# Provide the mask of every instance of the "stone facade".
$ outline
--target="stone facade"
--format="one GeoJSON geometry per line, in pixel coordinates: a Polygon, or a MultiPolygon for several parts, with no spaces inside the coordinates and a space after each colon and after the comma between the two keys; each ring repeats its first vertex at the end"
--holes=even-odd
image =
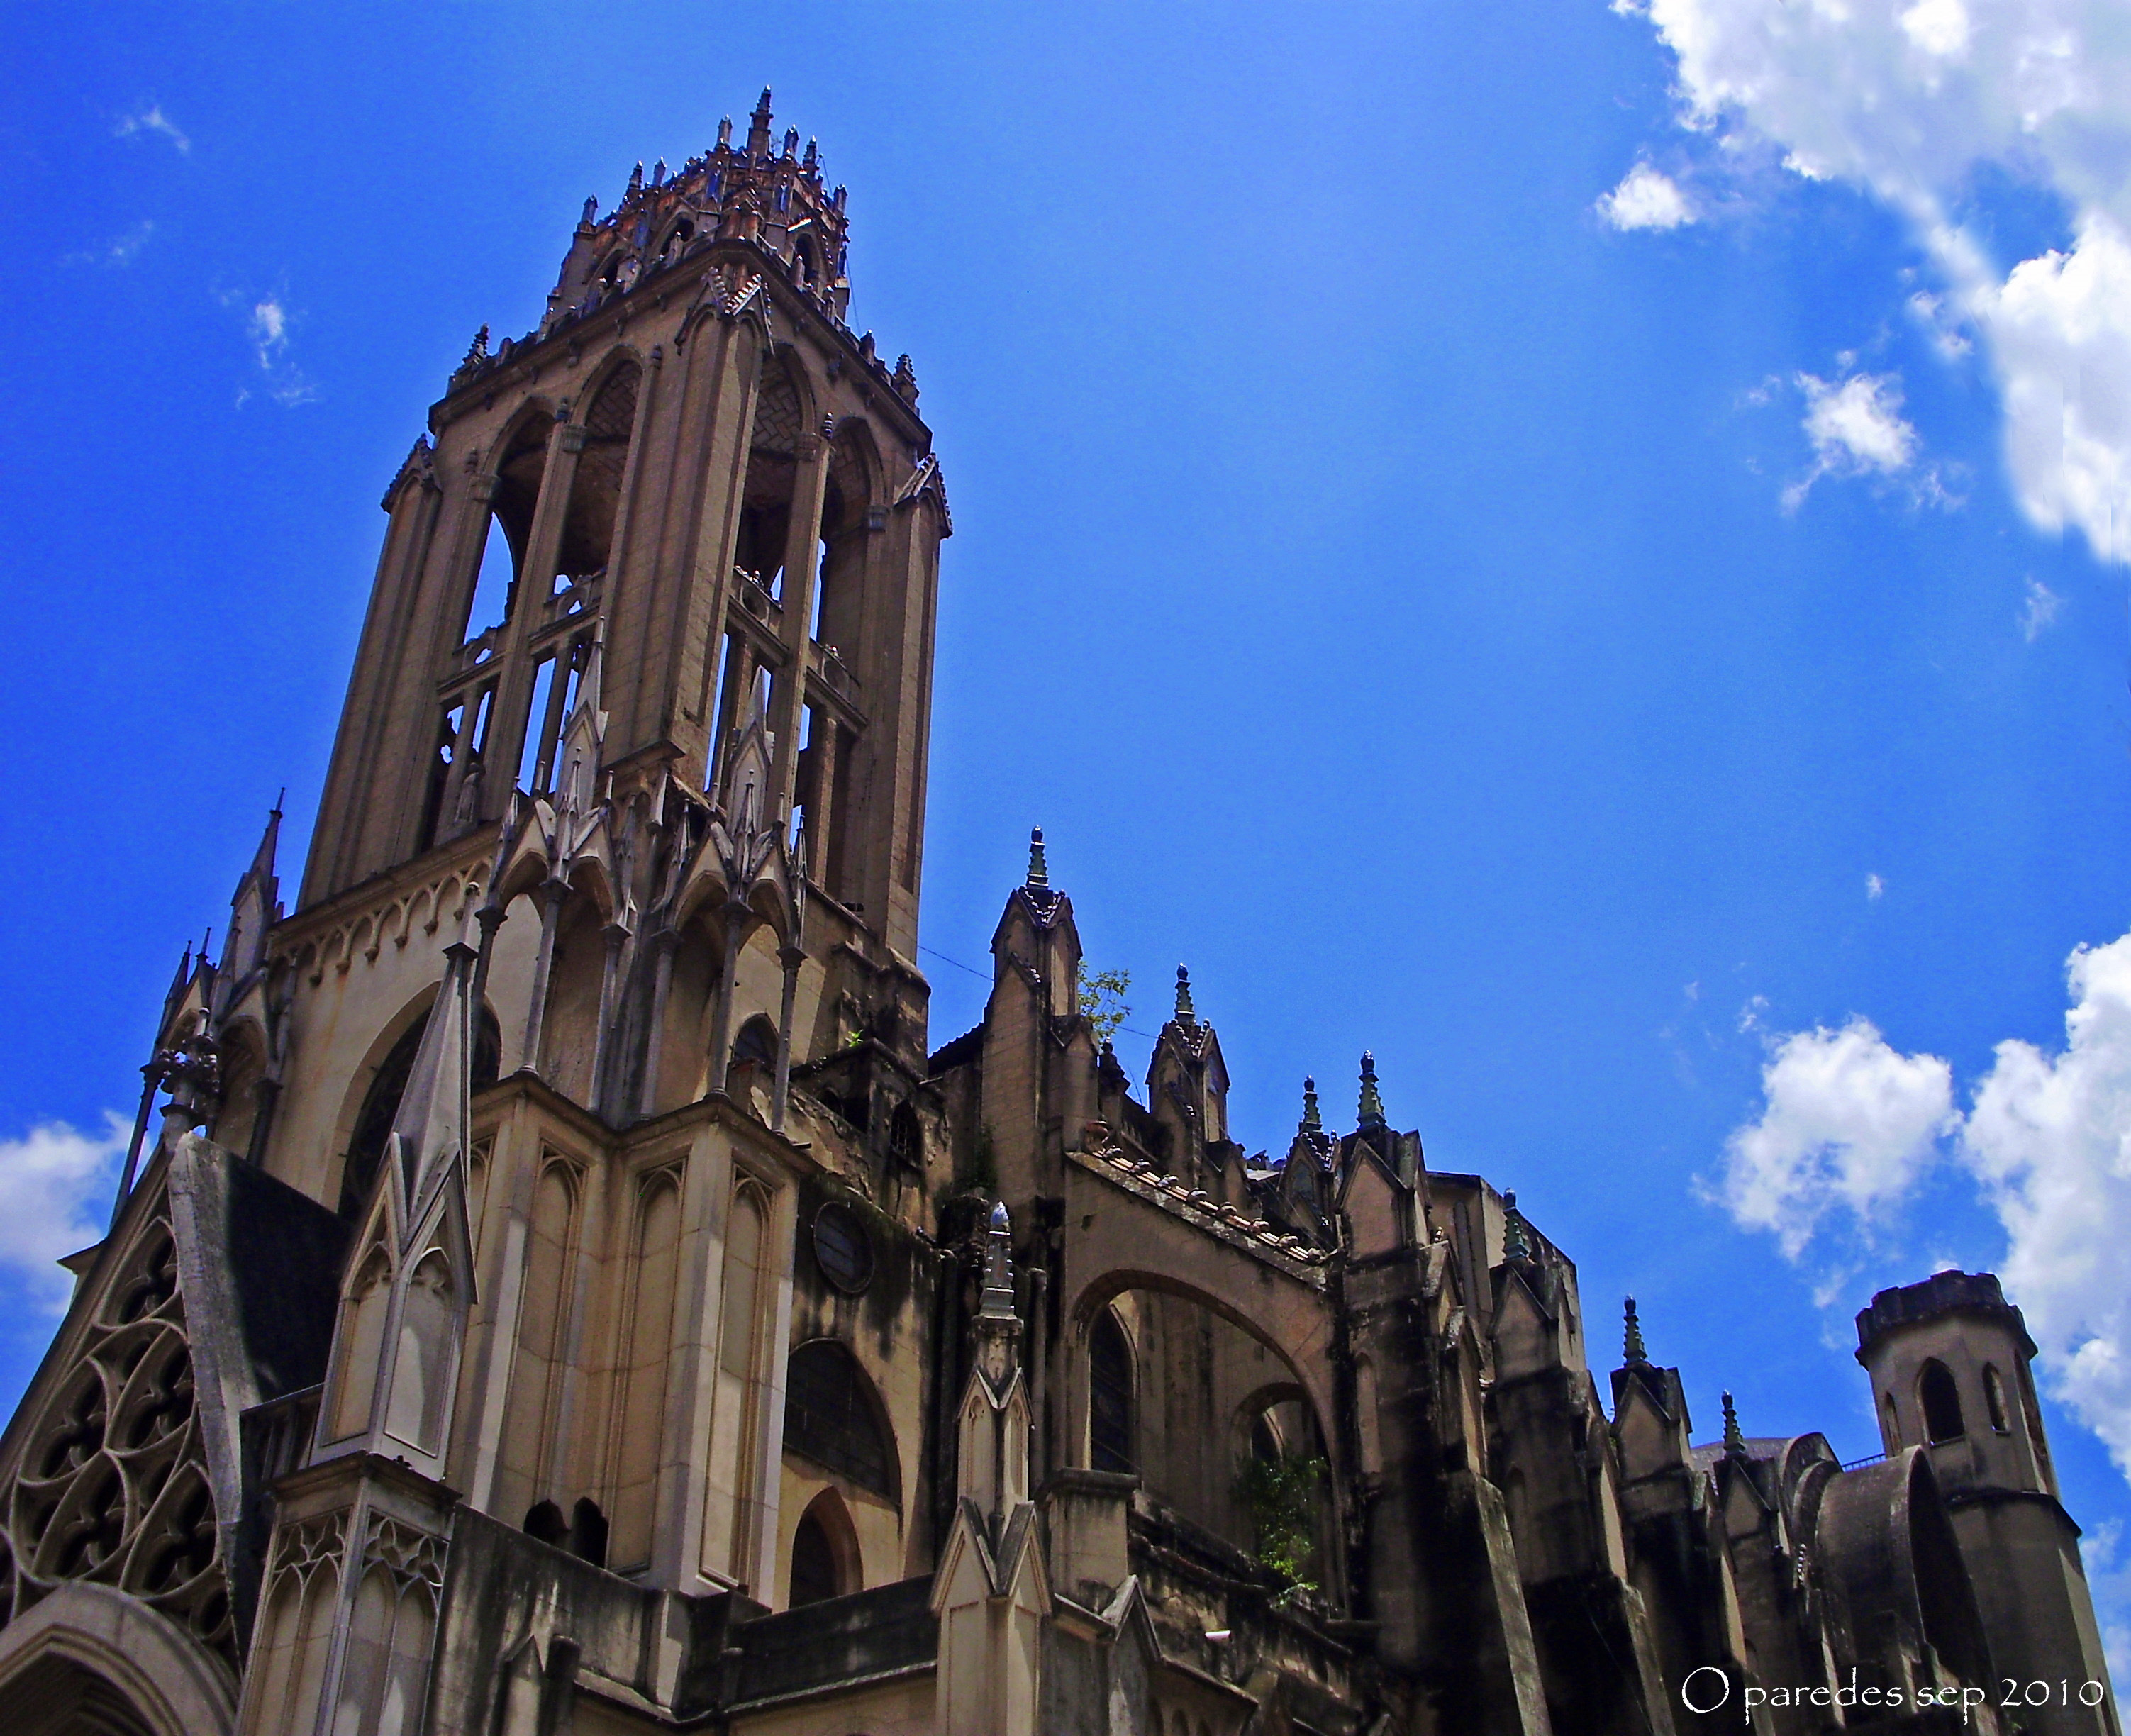
{"type": "Polygon", "coordinates": [[[1222,1049],[1183,975],[1138,1095],[1085,1006],[1072,901],[1050,882],[1040,833],[998,918],[984,1021],[933,1049],[916,944],[939,551],[952,527],[913,372],[845,323],[845,200],[764,96],[744,139],[631,182],[611,216],[587,201],[541,327],[492,351],[481,333],[385,499],[386,538],[296,908],[280,903],[275,825],[238,886],[220,955],[187,959],[172,987],[111,1232],[76,1258],[74,1306],[0,1446],[0,1683],[15,1730],[256,1735],[649,1732],[1513,1736],[2015,1729],[2117,1734],[2083,1580],[2033,1403],[2029,1343],[1992,1279],[1951,1273],[1875,1299],[1860,1342],[1888,1421],[1885,1458],[1846,1469],[1819,1435],[1694,1442],[1678,1373],[1650,1361],[1634,1321],[1602,1395],[1572,1262],[1483,1178],[1431,1170],[1364,1059],[1353,1130],[1328,1127],[1313,1085],[1286,1150],[1252,1154],[1230,1134],[1222,1049]],[[2001,1709],[2003,1674],[2069,1681],[2066,1705],[2001,1709]]]}

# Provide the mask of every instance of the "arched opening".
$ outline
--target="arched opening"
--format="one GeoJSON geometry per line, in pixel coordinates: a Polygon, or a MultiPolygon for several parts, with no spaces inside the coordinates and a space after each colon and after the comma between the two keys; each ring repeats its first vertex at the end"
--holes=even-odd
{"type": "Polygon", "coordinates": [[[731,1047],[728,1070],[749,1067],[773,1073],[778,1045],[777,1028],[766,1015],[757,1014],[745,1021],[731,1047]]]}
{"type": "Polygon", "coordinates": [[[1238,1414],[1239,1447],[1235,1477],[1235,1498],[1246,1535],[1237,1539],[1290,1585],[1324,1581],[1330,1515],[1325,1495],[1326,1456],[1306,1399],[1299,1388],[1281,1383],[1246,1399],[1238,1414]]]}
{"type": "Polygon", "coordinates": [[[577,457],[551,594],[558,595],[571,586],[603,574],[610,562],[637,405],[641,370],[630,361],[615,367],[598,390],[583,414],[584,444],[577,457]]]}
{"type": "Polygon", "coordinates": [[[256,1161],[254,1135],[258,1131],[265,1062],[262,1046],[253,1026],[242,1022],[224,1035],[222,1048],[221,1103],[212,1128],[214,1141],[238,1156],[256,1161]]]}
{"type": "MultiPolygon", "coordinates": [[[[343,1219],[352,1222],[363,1213],[377,1178],[378,1167],[406,1088],[427,1022],[426,1014],[414,1019],[374,1069],[356,1120],[343,1162],[337,1211],[343,1219]]],[[[494,1015],[483,1007],[478,1022],[472,1079],[476,1092],[495,1082],[499,1072],[500,1032],[494,1015]]]]}
{"type": "Polygon", "coordinates": [[[898,1472],[892,1434],[872,1383],[850,1350],[836,1340],[816,1338],[792,1352],[788,1368],[784,1447],[861,1489],[898,1504],[898,1472]]]}
{"type": "Polygon", "coordinates": [[[468,586],[467,611],[461,624],[460,643],[470,643],[493,628],[505,624],[514,613],[544,472],[550,425],[541,418],[529,417],[513,433],[495,470],[496,484],[490,502],[490,518],[480,562],[468,586]]]}
{"type": "Polygon", "coordinates": [[[1965,1432],[1961,1404],[1954,1378],[1944,1365],[1935,1359],[1926,1361],[1919,1374],[1918,1393],[1927,1442],[1935,1445],[1963,1437],[1965,1432]]]}
{"type": "Polygon", "coordinates": [[[1900,1428],[1897,1408],[1894,1395],[1889,1392],[1882,1394],[1883,1432],[1885,1449],[1889,1454],[1897,1450],[1900,1444],[1900,1428]]]}
{"type": "Polygon", "coordinates": [[[609,1533],[609,1524],[600,1506],[589,1497],[581,1497],[573,1505],[567,1544],[572,1552],[595,1566],[606,1566],[609,1533]]]}
{"type": "Polygon", "coordinates": [[[755,408],[734,557],[735,567],[773,596],[780,598],[797,473],[797,456],[803,411],[797,388],[784,363],[773,357],[765,362],[755,408]]]}
{"type": "Polygon", "coordinates": [[[1984,1372],[1984,1386],[1987,1413],[1990,1427],[1995,1432],[2002,1435],[2009,1433],[2009,1417],[2002,1377],[1995,1365],[1986,1365],[1984,1372]]]}
{"type": "Polygon", "coordinates": [[[864,1576],[856,1534],[840,1496],[833,1490],[825,1490],[814,1498],[801,1517],[794,1531],[789,1561],[787,1604],[792,1609],[864,1590],[864,1576]]]}
{"type": "Polygon", "coordinates": [[[1133,1388],[1132,1355],[1127,1337],[1113,1311],[1105,1308],[1097,1317],[1089,1332],[1090,1395],[1089,1462],[1095,1470],[1122,1473],[1134,1471],[1133,1388]]]}
{"type": "Polygon", "coordinates": [[[552,1499],[542,1499],[528,1511],[522,1527],[525,1533],[540,1542],[558,1548],[567,1547],[567,1530],[559,1505],[552,1499]]]}

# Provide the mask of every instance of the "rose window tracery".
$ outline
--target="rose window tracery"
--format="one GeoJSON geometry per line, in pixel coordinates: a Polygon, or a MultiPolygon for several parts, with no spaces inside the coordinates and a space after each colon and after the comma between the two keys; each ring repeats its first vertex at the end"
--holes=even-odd
{"type": "Polygon", "coordinates": [[[235,1663],[234,1636],[214,1504],[202,1451],[190,1350],[177,1282],[175,1248],[167,1217],[159,1209],[143,1229],[88,1326],[75,1366],[39,1416],[0,1512],[0,1626],[28,1609],[58,1584],[84,1580],[112,1585],[144,1600],[235,1663]]]}

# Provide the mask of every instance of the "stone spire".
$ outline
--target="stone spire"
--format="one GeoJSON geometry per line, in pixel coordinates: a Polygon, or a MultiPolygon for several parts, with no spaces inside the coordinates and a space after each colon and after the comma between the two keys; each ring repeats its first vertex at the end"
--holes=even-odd
{"type": "Polygon", "coordinates": [[[1386,1125],[1372,1053],[1365,1050],[1361,1061],[1360,1083],[1358,1126],[1362,1131],[1383,1129],[1386,1125]]]}
{"type": "Polygon", "coordinates": [[[1314,1078],[1306,1076],[1304,1084],[1302,1115],[1298,1125],[1298,1133],[1309,1136],[1322,1135],[1323,1126],[1317,1091],[1314,1078]]]}
{"type": "Polygon", "coordinates": [[[1186,1031],[1195,1029],[1197,1023],[1190,989],[1187,967],[1180,963],[1177,968],[1175,1006],[1173,1016],[1176,1023],[1186,1031]]]}
{"type": "Polygon", "coordinates": [[[1624,1362],[1629,1366],[1647,1366],[1649,1361],[1639,1321],[1635,1299],[1630,1295],[1624,1301],[1624,1362]]]}
{"type": "Polygon", "coordinates": [[[1737,1418],[1732,1394],[1727,1390],[1721,1394],[1724,1421],[1723,1432],[1723,1447],[1726,1456],[1742,1456],[1746,1453],[1746,1443],[1737,1418]]]}
{"type": "Polygon", "coordinates": [[[1032,890],[1049,891],[1046,851],[1042,828],[1037,826],[1031,828],[1029,856],[1025,885],[1032,890]]]}
{"type": "Polygon", "coordinates": [[[1533,1252],[1527,1224],[1517,1206],[1516,1192],[1505,1191],[1502,1198],[1504,1216],[1503,1256],[1505,1261],[1530,1260],[1533,1252]]]}
{"type": "Polygon", "coordinates": [[[750,159],[766,160],[770,152],[771,95],[770,88],[765,86],[750,117],[750,125],[747,141],[747,151],[750,159]]]}

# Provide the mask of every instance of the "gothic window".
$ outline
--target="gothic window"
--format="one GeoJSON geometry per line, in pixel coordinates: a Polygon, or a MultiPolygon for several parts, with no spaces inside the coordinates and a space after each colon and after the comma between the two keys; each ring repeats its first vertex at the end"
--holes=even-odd
{"type": "Polygon", "coordinates": [[[476,582],[469,586],[467,617],[462,626],[461,642],[467,642],[507,621],[515,610],[546,465],[549,423],[530,417],[514,433],[495,471],[496,482],[490,502],[491,517],[476,582]]]}
{"type": "Polygon", "coordinates": [[[557,782],[558,750],[569,718],[577,704],[581,679],[590,662],[594,635],[589,629],[574,634],[560,653],[544,655],[535,666],[525,732],[520,748],[516,784],[531,795],[551,794],[557,782]]]}
{"type": "Polygon", "coordinates": [[[869,1380],[847,1347],[837,1341],[821,1338],[802,1346],[792,1354],[788,1365],[784,1446],[860,1486],[892,1501],[896,1499],[896,1476],[893,1448],[869,1380]]]}
{"type": "Polygon", "coordinates": [[[774,1071],[778,1044],[777,1028],[766,1016],[757,1015],[745,1021],[734,1043],[729,1062],[733,1069],[751,1064],[768,1074],[774,1071]]]}
{"type": "MultiPolygon", "coordinates": [[[[382,1155],[405,1093],[427,1021],[426,1016],[414,1019],[376,1069],[359,1111],[342,1167],[338,1213],[350,1222],[360,1217],[368,1203],[382,1155]]],[[[495,1016],[484,1007],[478,1021],[472,1082],[475,1091],[495,1082],[499,1068],[500,1033],[495,1016]]]]}
{"type": "Polygon", "coordinates": [[[524,1532],[537,1541],[558,1548],[566,1546],[567,1532],[559,1506],[552,1499],[544,1499],[533,1506],[527,1513],[523,1527],[524,1532]]]}
{"type": "Polygon", "coordinates": [[[1965,1430],[1961,1402],[1953,1376],[1942,1363],[1934,1360],[1926,1361],[1920,1373],[1918,1388],[1927,1442],[1934,1445],[1964,1437],[1965,1430]]]}
{"type": "Polygon", "coordinates": [[[582,418],[586,442],[577,456],[567,508],[557,558],[557,580],[575,581],[602,572],[609,563],[637,406],[641,370],[633,361],[618,366],[602,384],[582,418]]]}
{"type": "Polygon", "coordinates": [[[1091,1466],[1099,1471],[1127,1473],[1135,1471],[1132,1356],[1125,1333],[1111,1311],[1105,1309],[1098,1315],[1089,1334],[1090,1394],[1089,1445],[1091,1466]]]}
{"type": "Polygon", "coordinates": [[[797,475],[797,457],[802,413],[798,391],[784,364],[773,358],[766,363],[758,393],[734,560],[735,567],[774,595],[779,595],[797,475]]]}
{"type": "MultiPolygon", "coordinates": [[[[470,643],[506,622],[516,576],[518,553],[502,519],[492,511],[488,519],[486,533],[460,636],[461,643],[470,643]]],[[[491,648],[485,648],[476,660],[485,662],[493,653],[491,648]]]]}
{"type": "Polygon", "coordinates": [[[609,1534],[609,1523],[598,1504],[588,1497],[582,1497],[573,1505],[567,1545],[572,1552],[595,1566],[605,1567],[609,1534]]]}
{"type": "Polygon", "coordinates": [[[2009,1432],[2009,1414],[2002,1377],[1995,1365],[1985,1365],[1984,1372],[1984,1389],[1990,1424],[1995,1432],[2003,1435],[2009,1432]]]}
{"type": "Polygon", "coordinates": [[[870,1238],[859,1214],[845,1203],[833,1201],[821,1207],[813,1223],[812,1246],[816,1266],[834,1288],[852,1296],[862,1293],[870,1283],[874,1270],[874,1255],[870,1238]]]}
{"type": "Polygon", "coordinates": [[[56,1384],[30,1426],[12,1485],[0,1500],[0,1627],[61,1582],[82,1580],[112,1586],[140,1598],[235,1665],[234,1630],[219,1552],[218,1517],[206,1476],[183,1298],[177,1291],[175,1242],[159,1199],[82,1334],[72,1371],[56,1384]]]}
{"type": "Polygon", "coordinates": [[[1900,1442],[1900,1426],[1895,1402],[1892,1393],[1883,1394],[1884,1432],[1888,1452],[1895,1451],[1900,1442]]]}

